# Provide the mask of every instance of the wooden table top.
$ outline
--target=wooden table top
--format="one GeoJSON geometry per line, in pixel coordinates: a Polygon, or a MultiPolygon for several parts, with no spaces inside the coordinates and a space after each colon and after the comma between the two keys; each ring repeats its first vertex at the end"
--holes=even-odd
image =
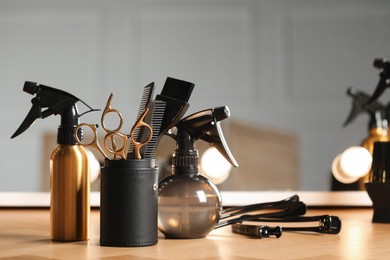
{"type": "Polygon", "coordinates": [[[329,259],[390,259],[390,224],[380,224],[372,223],[372,209],[367,208],[327,209],[309,209],[307,215],[329,214],[339,216],[342,220],[342,231],[337,235],[310,233],[284,232],[281,238],[274,237],[259,239],[233,233],[230,226],[214,230],[205,238],[180,240],[166,239],[160,235],[158,244],[150,247],[128,248],[103,247],[99,246],[99,210],[91,210],[91,240],[83,242],[71,242],[63,243],[49,241],[49,209],[0,209],[0,259],[7,259],[127,259],[131,258],[144,259],[329,259]]]}

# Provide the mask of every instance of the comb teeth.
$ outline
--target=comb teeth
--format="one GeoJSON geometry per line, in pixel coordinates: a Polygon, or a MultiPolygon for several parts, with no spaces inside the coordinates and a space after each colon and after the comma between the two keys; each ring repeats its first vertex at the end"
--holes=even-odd
{"type": "Polygon", "coordinates": [[[186,81],[181,80],[168,77],[164,85],[161,95],[182,101],[183,101],[187,102],[189,99],[191,95],[192,91],[194,87],[194,84],[186,81]]]}
{"type": "Polygon", "coordinates": [[[154,158],[155,150],[157,146],[160,134],[161,127],[162,123],[162,120],[164,116],[166,104],[164,101],[157,100],[149,102],[150,106],[153,106],[152,110],[152,116],[151,125],[153,133],[152,132],[152,137],[150,141],[146,146],[144,153],[144,158],[154,158]]]}
{"type": "MultiPolygon", "coordinates": [[[[153,82],[146,86],[145,85],[143,92],[141,100],[139,107],[137,116],[136,120],[138,121],[138,120],[144,111],[148,103],[151,99],[153,94],[154,88],[154,82],[153,82]]],[[[138,139],[140,128],[136,128],[133,133],[134,137],[133,135],[134,140],[140,141],[138,139]]],[[[132,152],[134,149],[134,144],[131,142],[130,141],[128,152],[132,152]]]]}
{"type": "Polygon", "coordinates": [[[147,104],[151,99],[153,94],[154,86],[154,82],[153,82],[148,85],[144,87],[143,93],[142,96],[141,101],[138,112],[137,119],[139,119],[139,118],[143,112],[147,104]]]}

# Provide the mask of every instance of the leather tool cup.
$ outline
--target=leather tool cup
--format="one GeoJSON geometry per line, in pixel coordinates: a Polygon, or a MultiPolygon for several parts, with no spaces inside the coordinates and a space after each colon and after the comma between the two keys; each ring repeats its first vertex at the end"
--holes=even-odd
{"type": "Polygon", "coordinates": [[[143,159],[135,160],[106,160],[104,166],[101,171],[101,189],[100,230],[100,244],[103,246],[128,247],[138,247],[155,245],[158,241],[157,214],[158,210],[158,169],[152,159],[143,159]]]}

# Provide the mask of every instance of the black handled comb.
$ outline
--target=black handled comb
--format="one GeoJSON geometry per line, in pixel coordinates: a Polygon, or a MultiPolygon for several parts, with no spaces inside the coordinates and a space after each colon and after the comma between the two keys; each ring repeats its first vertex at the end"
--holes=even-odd
{"type": "MultiPolygon", "coordinates": [[[[141,100],[139,107],[137,117],[136,119],[137,121],[145,110],[148,103],[151,99],[154,91],[155,83],[153,82],[144,87],[144,88],[141,100]]],[[[134,144],[131,142],[130,142],[128,151],[128,158],[132,158],[133,157],[129,157],[130,154],[134,153],[134,144]]],[[[134,136],[133,135],[134,140],[140,141],[138,139],[140,128],[136,128],[133,134],[134,136]]]]}
{"type": "Polygon", "coordinates": [[[166,104],[164,101],[158,100],[154,100],[149,102],[148,106],[147,106],[151,112],[152,117],[151,120],[150,124],[152,128],[153,134],[152,132],[152,137],[148,144],[145,146],[144,151],[144,158],[154,158],[155,150],[157,146],[159,139],[162,122],[164,116],[166,104]]]}

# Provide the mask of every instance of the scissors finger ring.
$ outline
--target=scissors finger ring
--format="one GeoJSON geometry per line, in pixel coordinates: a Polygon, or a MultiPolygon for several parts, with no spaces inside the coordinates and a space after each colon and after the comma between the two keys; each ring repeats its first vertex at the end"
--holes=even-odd
{"type": "Polygon", "coordinates": [[[137,159],[141,159],[141,156],[140,151],[141,147],[149,143],[152,138],[153,132],[152,127],[148,124],[144,122],[144,119],[149,109],[147,108],[143,113],[139,119],[135,124],[132,129],[130,137],[131,140],[134,145],[134,148],[136,153],[136,157],[137,159]],[[144,141],[138,141],[134,139],[134,133],[137,128],[139,128],[140,127],[145,127],[147,128],[149,133],[148,138],[144,141]]]}
{"type": "Polygon", "coordinates": [[[104,139],[104,146],[108,152],[112,153],[114,156],[117,155],[121,156],[122,158],[126,160],[127,157],[125,152],[126,150],[126,144],[128,140],[128,137],[125,135],[119,132],[111,132],[107,134],[104,139]],[[114,137],[118,137],[121,139],[122,145],[117,146],[115,140],[116,138],[114,137]],[[108,140],[110,141],[111,145],[109,145],[107,144],[108,140]]]}
{"type": "Polygon", "coordinates": [[[101,121],[102,127],[107,133],[112,132],[118,132],[121,128],[123,124],[123,119],[122,115],[117,109],[113,109],[111,106],[111,102],[113,97],[113,93],[111,93],[108,100],[106,104],[106,106],[102,114],[101,121]],[[105,117],[110,113],[115,113],[119,118],[119,123],[118,127],[114,129],[110,129],[106,126],[105,121],[105,117]]]}
{"type": "Polygon", "coordinates": [[[99,144],[98,140],[97,125],[85,123],[82,123],[77,126],[75,130],[74,135],[75,138],[77,143],[86,147],[90,146],[93,147],[99,151],[99,153],[101,153],[104,158],[108,158],[108,157],[103,150],[99,144]],[[88,143],[84,143],[84,141],[79,139],[79,136],[77,135],[78,131],[82,129],[82,127],[87,127],[91,129],[93,133],[93,139],[88,143]]]}

